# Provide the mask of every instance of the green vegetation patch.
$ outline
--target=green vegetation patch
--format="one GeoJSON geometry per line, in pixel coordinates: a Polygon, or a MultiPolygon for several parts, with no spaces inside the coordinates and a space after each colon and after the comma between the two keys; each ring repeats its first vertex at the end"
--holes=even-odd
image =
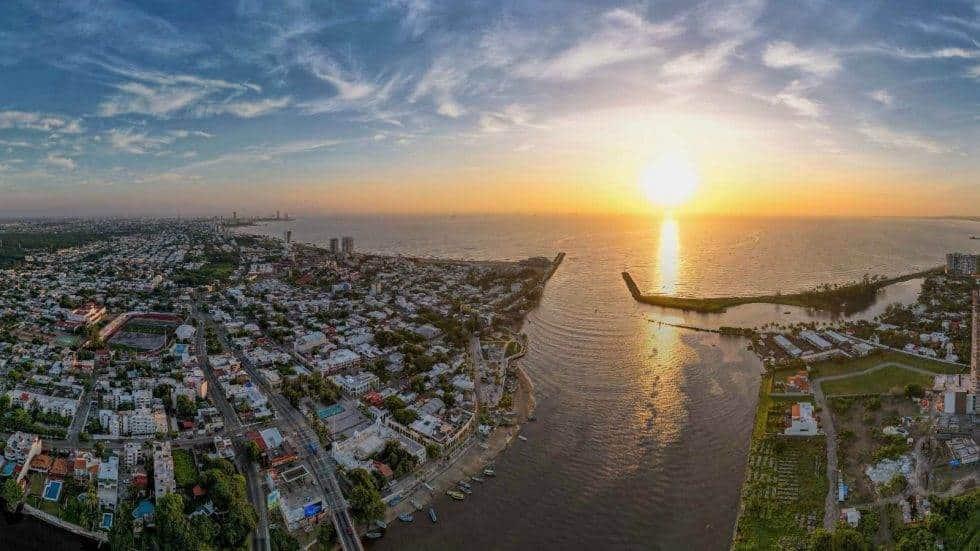
{"type": "Polygon", "coordinates": [[[189,488],[198,482],[198,474],[190,451],[182,449],[173,449],[174,475],[177,485],[183,488],[189,488]]]}
{"type": "Polygon", "coordinates": [[[836,358],[826,361],[813,364],[810,369],[810,378],[815,378],[860,372],[887,363],[897,363],[930,371],[940,374],[952,374],[959,373],[965,370],[965,366],[963,367],[936,361],[895,351],[881,350],[864,357],[854,358],[836,358]]]}
{"type": "Polygon", "coordinates": [[[842,379],[823,382],[821,386],[826,395],[875,394],[902,394],[907,385],[931,386],[932,381],[930,376],[915,372],[894,365],[890,365],[872,372],[842,379]]]}

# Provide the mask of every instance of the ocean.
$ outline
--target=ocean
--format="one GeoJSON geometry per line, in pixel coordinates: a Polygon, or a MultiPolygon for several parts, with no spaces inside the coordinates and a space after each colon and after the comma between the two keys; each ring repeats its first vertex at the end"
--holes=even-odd
{"type": "MultiPolygon", "coordinates": [[[[820,284],[853,281],[867,274],[900,275],[941,265],[949,251],[976,252],[978,241],[969,240],[980,224],[959,220],[911,219],[671,218],[555,216],[338,216],[270,223],[240,230],[281,237],[288,228],[296,241],[325,245],[331,237],[352,236],[357,251],[459,259],[519,259],[567,252],[566,260],[546,287],[540,306],[530,313],[523,329],[529,336],[529,352],[522,361],[535,386],[538,420],[523,427],[527,442],[517,441],[496,460],[498,477],[478,486],[464,503],[437,496],[438,525],[420,515],[413,525],[391,527],[374,549],[727,549],[732,535],[762,365],[746,348],[746,340],[656,324],[658,320],[708,327],[831,320],[829,314],[771,305],[744,305],[722,314],[689,314],[636,303],[630,296],[619,273],[629,269],[642,291],[694,296],[722,296],[800,291],[820,284]]],[[[913,280],[887,288],[874,306],[857,316],[872,317],[890,303],[914,301],[922,281],[913,280]]]]}

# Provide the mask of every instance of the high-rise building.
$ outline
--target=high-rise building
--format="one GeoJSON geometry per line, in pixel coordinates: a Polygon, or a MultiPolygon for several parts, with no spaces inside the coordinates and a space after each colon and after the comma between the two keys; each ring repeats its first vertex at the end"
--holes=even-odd
{"type": "Polygon", "coordinates": [[[971,370],[972,388],[975,395],[980,394],[980,362],[980,289],[974,289],[972,296],[973,301],[972,312],[972,332],[971,355],[971,370]]]}
{"type": "Polygon", "coordinates": [[[336,238],[330,238],[329,243],[329,251],[334,254],[337,254],[339,251],[339,240],[336,238]]]}
{"type": "Polygon", "coordinates": [[[285,233],[285,240],[286,244],[290,244],[291,242],[291,238],[292,232],[291,230],[287,230],[285,233]]]}
{"type": "Polygon", "coordinates": [[[344,254],[353,254],[354,250],[354,241],[353,237],[347,236],[343,236],[341,242],[341,249],[344,254]]]}
{"type": "Polygon", "coordinates": [[[946,272],[948,275],[967,276],[977,274],[980,270],[980,255],[975,254],[957,253],[950,253],[946,255],[946,272]]]}
{"type": "Polygon", "coordinates": [[[280,218],[280,212],[278,209],[276,212],[276,220],[279,220],[280,218]]]}

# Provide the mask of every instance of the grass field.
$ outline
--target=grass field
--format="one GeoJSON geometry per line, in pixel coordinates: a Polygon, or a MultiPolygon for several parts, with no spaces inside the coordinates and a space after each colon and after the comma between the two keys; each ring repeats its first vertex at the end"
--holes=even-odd
{"type": "Polygon", "coordinates": [[[938,374],[949,373],[958,373],[966,371],[966,366],[961,367],[906,354],[894,351],[884,350],[864,357],[856,358],[836,358],[823,362],[816,363],[811,367],[810,374],[811,379],[823,377],[863,371],[881,364],[890,362],[903,364],[931,371],[938,374]]]}
{"type": "Polygon", "coordinates": [[[930,387],[932,383],[932,377],[894,366],[888,366],[874,372],[843,379],[823,382],[821,386],[826,396],[837,395],[866,394],[901,394],[904,390],[905,386],[909,384],[916,384],[926,388],[930,387]]]}

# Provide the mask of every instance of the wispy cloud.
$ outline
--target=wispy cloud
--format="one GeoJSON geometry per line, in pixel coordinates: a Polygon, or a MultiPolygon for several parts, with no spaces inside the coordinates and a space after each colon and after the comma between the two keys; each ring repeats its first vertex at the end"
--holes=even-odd
{"type": "Polygon", "coordinates": [[[251,101],[243,100],[230,101],[221,103],[211,103],[197,106],[194,110],[195,116],[204,117],[226,114],[241,118],[252,118],[268,114],[282,109],[290,105],[292,101],[292,97],[286,96],[278,98],[269,98],[251,101]]]}
{"type": "Polygon", "coordinates": [[[780,69],[791,68],[819,76],[827,76],[836,72],[842,67],[838,58],[833,53],[807,49],[802,49],[787,41],[777,41],[769,44],[763,55],[763,61],[767,67],[780,69]]]}
{"type": "Polygon", "coordinates": [[[0,129],[18,129],[69,134],[78,134],[84,132],[80,120],[46,113],[9,110],[11,111],[0,111],[0,129]]]}
{"type": "Polygon", "coordinates": [[[571,80],[580,78],[605,67],[648,59],[663,52],[659,41],[680,34],[683,30],[680,24],[675,22],[652,24],[635,12],[624,9],[616,9],[606,13],[600,18],[597,30],[577,43],[547,58],[526,61],[517,68],[516,73],[522,77],[555,80],[571,80]]]}
{"type": "Polygon", "coordinates": [[[864,124],[857,130],[872,142],[885,147],[916,150],[932,154],[937,154],[946,152],[950,149],[936,140],[911,133],[896,131],[880,125],[864,124]]]}
{"type": "Polygon", "coordinates": [[[517,127],[532,128],[541,128],[541,125],[536,125],[531,122],[531,115],[525,107],[517,104],[511,104],[498,111],[489,111],[481,113],[479,120],[480,129],[484,132],[492,133],[501,132],[517,127]]]}
{"type": "Polygon", "coordinates": [[[113,129],[108,132],[110,144],[116,149],[138,155],[144,154],[151,150],[157,149],[165,145],[173,143],[176,137],[171,136],[164,136],[152,137],[143,132],[138,132],[132,129],[125,130],[113,129]]]}

